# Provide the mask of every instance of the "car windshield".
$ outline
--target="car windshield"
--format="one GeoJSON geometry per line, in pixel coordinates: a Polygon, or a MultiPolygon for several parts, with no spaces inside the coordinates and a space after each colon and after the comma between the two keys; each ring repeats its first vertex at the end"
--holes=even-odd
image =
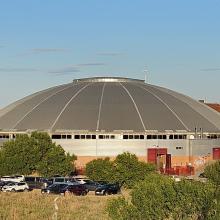
{"type": "Polygon", "coordinates": [[[15,185],[15,183],[8,183],[7,186],[11,186],[15,185]]]}

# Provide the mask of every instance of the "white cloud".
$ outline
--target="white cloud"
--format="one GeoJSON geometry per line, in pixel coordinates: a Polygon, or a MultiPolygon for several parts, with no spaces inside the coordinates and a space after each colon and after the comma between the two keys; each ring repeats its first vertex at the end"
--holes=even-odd
{"type": "Polygon", "coordinates": [[[119,56],[124,55],[124,53],[118,52],[99,52],[101,53],[97,53],[97,55],[102,56],[113,56],[111,57],[115,56],[119,56]]]}
{"type": "Polygon", "coordinates": [[[204,68],[199,70],[204,71],[208,71],[206,72],[213,71],[220,71],[220,68],[204,68]]]}
{"type": "Polygon", "coordinates": [[[51,53],[64,52],[68,52],[69,50],[70,49],[60,48],[34,48],[30,50],[32,53],[51,53]]]}

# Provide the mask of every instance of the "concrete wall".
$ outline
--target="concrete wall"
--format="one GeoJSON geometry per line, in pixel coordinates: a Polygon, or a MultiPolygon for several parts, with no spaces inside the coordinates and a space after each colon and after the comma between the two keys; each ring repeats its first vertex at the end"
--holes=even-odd
{"type": "MultiPolygon", "coordinates": [[[[147,148],[167,148],[167,153],[172,155],[172,165],[183,165],[190,164],[194,166],[201,165],[202,163],[202,158],[207,158],[212,159],[212,149],[215,147],[220,147],[220,139],[206,139],[190,140],[186,139],[182,140],[120,140],[116,139],[112,140],[99,140],[101,139],[93,140],[60,140],[56,140],[56,143],[61,145],[65,150],[76,155],[86,161],[94,159],[98,157],[104,157],[108,156],[113,158],[122,153],[127,151],[135,154],[143,160],[147,161],[147,148]]],[[[83,165],[85,163],[82,161],[83,165]]]]}

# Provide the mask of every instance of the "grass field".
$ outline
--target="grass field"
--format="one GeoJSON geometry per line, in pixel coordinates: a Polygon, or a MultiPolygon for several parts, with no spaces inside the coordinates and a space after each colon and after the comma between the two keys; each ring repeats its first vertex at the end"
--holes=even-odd
{"type": "Polygon", "coordinates": [[[6,193],[0,192],[0,219],[3,220],[40,220],[46,219],[83,220],[99,220],[109,219],[107,214],[105,210],[106,209],[107,201],[111,198],[116,197],[119,195],[103,196],[95,196],[94,192],[90,192],[87,196],[76,196],[70,195],[66,196],[41,194],[40,190],[35,190],[31,192],[9,193],[11,192],[6,193]],[[54,200],[57,198],[56,203],[58,207],[57,213],[56,215],[55,204],[54,200]]]}

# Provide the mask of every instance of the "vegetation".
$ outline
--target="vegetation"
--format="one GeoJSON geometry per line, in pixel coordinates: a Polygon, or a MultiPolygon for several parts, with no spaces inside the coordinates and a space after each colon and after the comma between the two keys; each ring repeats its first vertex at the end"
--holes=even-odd
{"type": "Polygon", "coordinates": [[[52,195],[42,195],[39,190],[34,190],[30,192],[12,193],[6,193],[0,192],[0,219],[9,220],[13,219],[16,220],[36,220],[55,219],[62,220],[60,219],[71,220],[75,220],[79,219],[86,220],[103,220],[103,219],[107,220],[109,219],[108,215],[105,211],[108,199],[116,197],[117,196],[109,196],[105,197],[95,196],[94,193],[90,193],[86,196],[75,196],[71,195],[67,196],[52,195]],[[58,198],[56,203],[58,207],[57,214],[57,218],[55,218],[55,211],[54,200],[57,196],[58,198]]]}
{"type": "Polygon", "coordinates": [[[206,167],[204,172],[205,176],[206,177],[214,183],[214,184],[219,185],[220,185],[220,160],[219,160],[214,163],[207,166],[206,167]]]}
{"type": "Polygon", "coordinates": [[[131,193],[131,199],[127,200],[123,197],[114,199],[110,201],[107,208],[109,215],[112,219],[122,220],[126,220],[130,219],[134,220],[149,219],[162,219],[178,220],[185,219],[219,219],[216,214],[218,206],[215,194],[215,188],[212,184],[193,181],[187,181],[175,182],[169,178],[158,174],[149,174],[145,180],[138,183],[134,187],[131,193]]]}
{"type": "Polygon", "coordinates": [[[138,158],[133,154],[126,152],[125,153],[118,155],[114,161],[110,161],[110,159],[109,158],[101,159],[97,159],[87,163],[86,168],[86,175],[90,178],[94,180],[106,180],[110,182],[117,182],[122,185],[122,183],[125,187],[130,188],[138,181],[143,180],[147,174],[156,170],[156,168],[153,164],[149,164],[144,162],[138,161],[138,158]]]}
{"type": "MultiPolygon", "coordinates": [[[[214,185],[215,183],[215,194],[218,204],[217,215],[220,216],[220,186],[219,188],[220,184],[220,160],[217,161],[207,166],[206,167],[204,172],[204,176],[208,178],[208,180],[212,182],[214,185]]],[[[219,218],[220,220],[220,217],[219,218]]]]}
{"type": "Polygon", "coordinates": [[[86,175],[90,178],[97,181],[101,181],[103,180],[111,182],[114,178],[114,165],[112,161],[107,157],[104,159],[99,159],[93,160],[86,165],[86,175]]]}
{"type": "Polygon", "coordinates": [[[29,136],[25,134],[19,135],[15,139],[4,143],[0,151],[0,175],[22,174],[26,175],[30,174],[37,173],[44,176],[51,176],[57,174],[64,175],[68,174],[72,171],[74,167],[73,162],[76,158],[74,155],[66,154],[62,147],[53,143],[51,139],[47,133],[34,132],[29,136]]]}

